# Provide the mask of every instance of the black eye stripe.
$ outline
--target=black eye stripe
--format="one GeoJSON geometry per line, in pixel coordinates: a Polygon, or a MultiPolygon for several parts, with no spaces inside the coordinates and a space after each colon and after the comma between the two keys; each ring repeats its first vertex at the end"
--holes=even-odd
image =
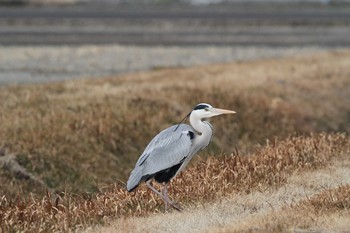
{"type": "Polygon", "coordinates": [[[193,110],[195,110],[204,109],[210,107],[208,105],[200,104],[196,106],[193,110]]]}

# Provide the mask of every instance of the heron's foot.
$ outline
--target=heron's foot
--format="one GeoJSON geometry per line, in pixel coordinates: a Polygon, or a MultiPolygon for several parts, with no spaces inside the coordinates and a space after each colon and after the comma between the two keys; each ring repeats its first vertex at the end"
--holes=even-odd
{"type": "Polygon", "coordinates": [[[173,202],[169,204],[171,205],[171,207],[180,212],[184,211],[183,210],[183,208],[179,205],[181,204],[173,202]]]}
{"type": "Polygon", "coordinates": [[[180,212],[184,211],[183,210],[180,205],[179,203],[175,203],[175,202],[168,200],[170,201],[165,201],[165,209],[166,213],[169,209],[170,208],[172,208],[180,212]]]}

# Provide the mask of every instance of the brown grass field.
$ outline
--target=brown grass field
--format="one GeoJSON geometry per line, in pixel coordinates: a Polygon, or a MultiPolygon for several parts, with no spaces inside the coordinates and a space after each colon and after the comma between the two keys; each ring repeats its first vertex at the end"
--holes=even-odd
{"type": "Polygon", "coordinates": [[[288,58],[186,68],[169,68],[96,80],[70,81],[60,83],[6,87],[2,88],[0,94],[0,158],[12,158],[31,175],[24,176],[6,166],[0,169],[0,232],[49,232],[54,231],[67,232],[83,230],[105,232],[127,231],[144,232],[176,231],[187,232],[283,232],[291,230],[342,231],[350,228],[350,187],[350,140],[348,134],[350,130],[350,51],[338,51],[288,58]],[[162,129],[179,121],[197,102],[208,102],[215,106],[235,110],[239,114],[213,119],[215,133],[213,143],[196,158],[189,168],[172,182],[170,192],[172,197],[184,206],[185,213],[164,212],[162,202],[142,185],[135,193],[127,193],[124,184],[135,162],[149,140],[162,129]]]}

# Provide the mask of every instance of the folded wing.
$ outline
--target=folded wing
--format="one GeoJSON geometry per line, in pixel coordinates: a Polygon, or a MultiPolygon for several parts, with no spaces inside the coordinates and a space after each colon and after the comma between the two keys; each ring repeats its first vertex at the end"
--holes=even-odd
{"type": "Polygon", "coordinates": [[[186,124],[179,125],[175,125],[164,130],[152,139],[138,160],[133,171],[132,171],[127,183],[128,192],[134,190],[140,182],[154,177],[158,178],[163,177],[166,172],[168,175],[175,175],[177,170],[185,159],[191,152],[194,135],[192,127],[186,124]]]}

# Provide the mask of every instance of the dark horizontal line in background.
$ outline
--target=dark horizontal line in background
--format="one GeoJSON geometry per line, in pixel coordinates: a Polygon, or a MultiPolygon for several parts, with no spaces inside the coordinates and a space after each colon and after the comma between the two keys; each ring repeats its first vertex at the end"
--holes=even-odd
{"type": "Polygon", "coordinates": [[[204,38],[189,39],[185,38],[177,39],[168,38],[164,39],[150,37],[146,39],[138,38],[122,38],[94,36],[86,36],[72,35],[69,37],[45,36],[45,38],[39,37],[0,37],[0,45],[72,45],[95,44],[115,44],[128,45],[151,46],[156,46],[160,45],[167,46],[203,46],[207,45],[224,46],[302,46],[306,45],[331,47],[350,46],[350,40],[343,38],[331,38],[316,40],[312,38],[288,40],[269,38],[261,40],[252,38],[250,39],[244,39],[228,40],[230,39],[223,40],[219,38],[218,39],[204,38]]]}
{"type": "Polygon", "coordinates": [[[67,37],[72,36],[89,36],[102,37],[106,36],[119,37],[137,37],[141,38],[154,37],[184,37],[197,38],[202,36],[209,37],[243,37],[247,36],[264,37],[274,38],[275,37],[282,37],[299,36],[303,37],[310,36],[337,36],[339,37],[343,35],[346,36],[350,33],[345,31],[322,30],[316,31],[318,30],[306,31],[308,30],[298,31],[294,30],[288,31],[268,30],[256,31],[218,31],[211,30],[203,31],[192,31],[194,32],[182,31],[176,32],[172,31],[166,32],[167,31],[160,32],[140,31],[136,31],[132,32],[128,31],[120,32],[122,31],[81,31],[69,30],[60,32],[56,31],[48,30],[33,31],[19,30],[0,30],[0,37],[19,36],[32,36],[34,37],[51,36],[67,37]],[[336,35],[328,35],[333,32],[336,32],[336,35]]]}
{"type": "Polygon", "coordinates": [[[350,12],[338,11],[303,11],[299,10],[291,11],[283,11],[255,12],[221,12],[211,11],[199,12],[195,11],[181,12],[175,11],[177,12],[167,11],[163,12],[153,11],[136,12],[132,11],[121,11],[105,10],[101,11],[97,10],[90,10],[82,11],[66,9],[39,9],[16,9],[0,8],[0,18],[5,19],[31,19],[35,18],[42,19],[40,18],[51,19],[80,19],[78,18],[87,19],[106,19],[110,18],[115,19],[165,19],[169,20],[186,19],[232,19],[236,20],[257,19],[296,19],[300,20],[307,19],[323,20],[340,19],[350,19],[350,12]]]}
{"type": "Polygon", "coordinates": [[[129,45],[171,45],[186,46],[207,45],[226,46],[237,45],[241,46],[248,45],[281,46],[308,45],[331,46],[350,46],[350,33],[346,29],[350,23],[350,8],[307,8],[291,9],[284,7],[283,9],[266,6],[262,10],[255,7],[248,8],[240,12],[238,8],[232,7],[211,10],[210,7],[203,8],[163,9],[135,9],[107,7],[96,8],[79,6],[67,7],[0,7],[0,45],[57,45],[64,44],[68,45],[85,44],[108,44],[113,43],[129,45]],[[286,31],[266,31],[266,28],[259,28],[258,25],[267,25],[277,29],[282,25],[291,27],[286,31]],[[247,26],[257,27],[249,31],[229,31],[224,29],[247,26]],[[307,26],[310,30],[299,30],[296,26],[307,26]],[[140,28],[138,32],[132,30],[135,25],[140,28]],[[344,29],[334,30],[333,26],[340,26],[344,29]],[[125,31],[118,31],[118,26],[122,26],[125,31]],[[188,31],[180,29],[186,24],[188,31]],[[167,21],[165,25],[159,23],[167,21]],[[315,26],[319,27],[316,31],[315,26]]]}

